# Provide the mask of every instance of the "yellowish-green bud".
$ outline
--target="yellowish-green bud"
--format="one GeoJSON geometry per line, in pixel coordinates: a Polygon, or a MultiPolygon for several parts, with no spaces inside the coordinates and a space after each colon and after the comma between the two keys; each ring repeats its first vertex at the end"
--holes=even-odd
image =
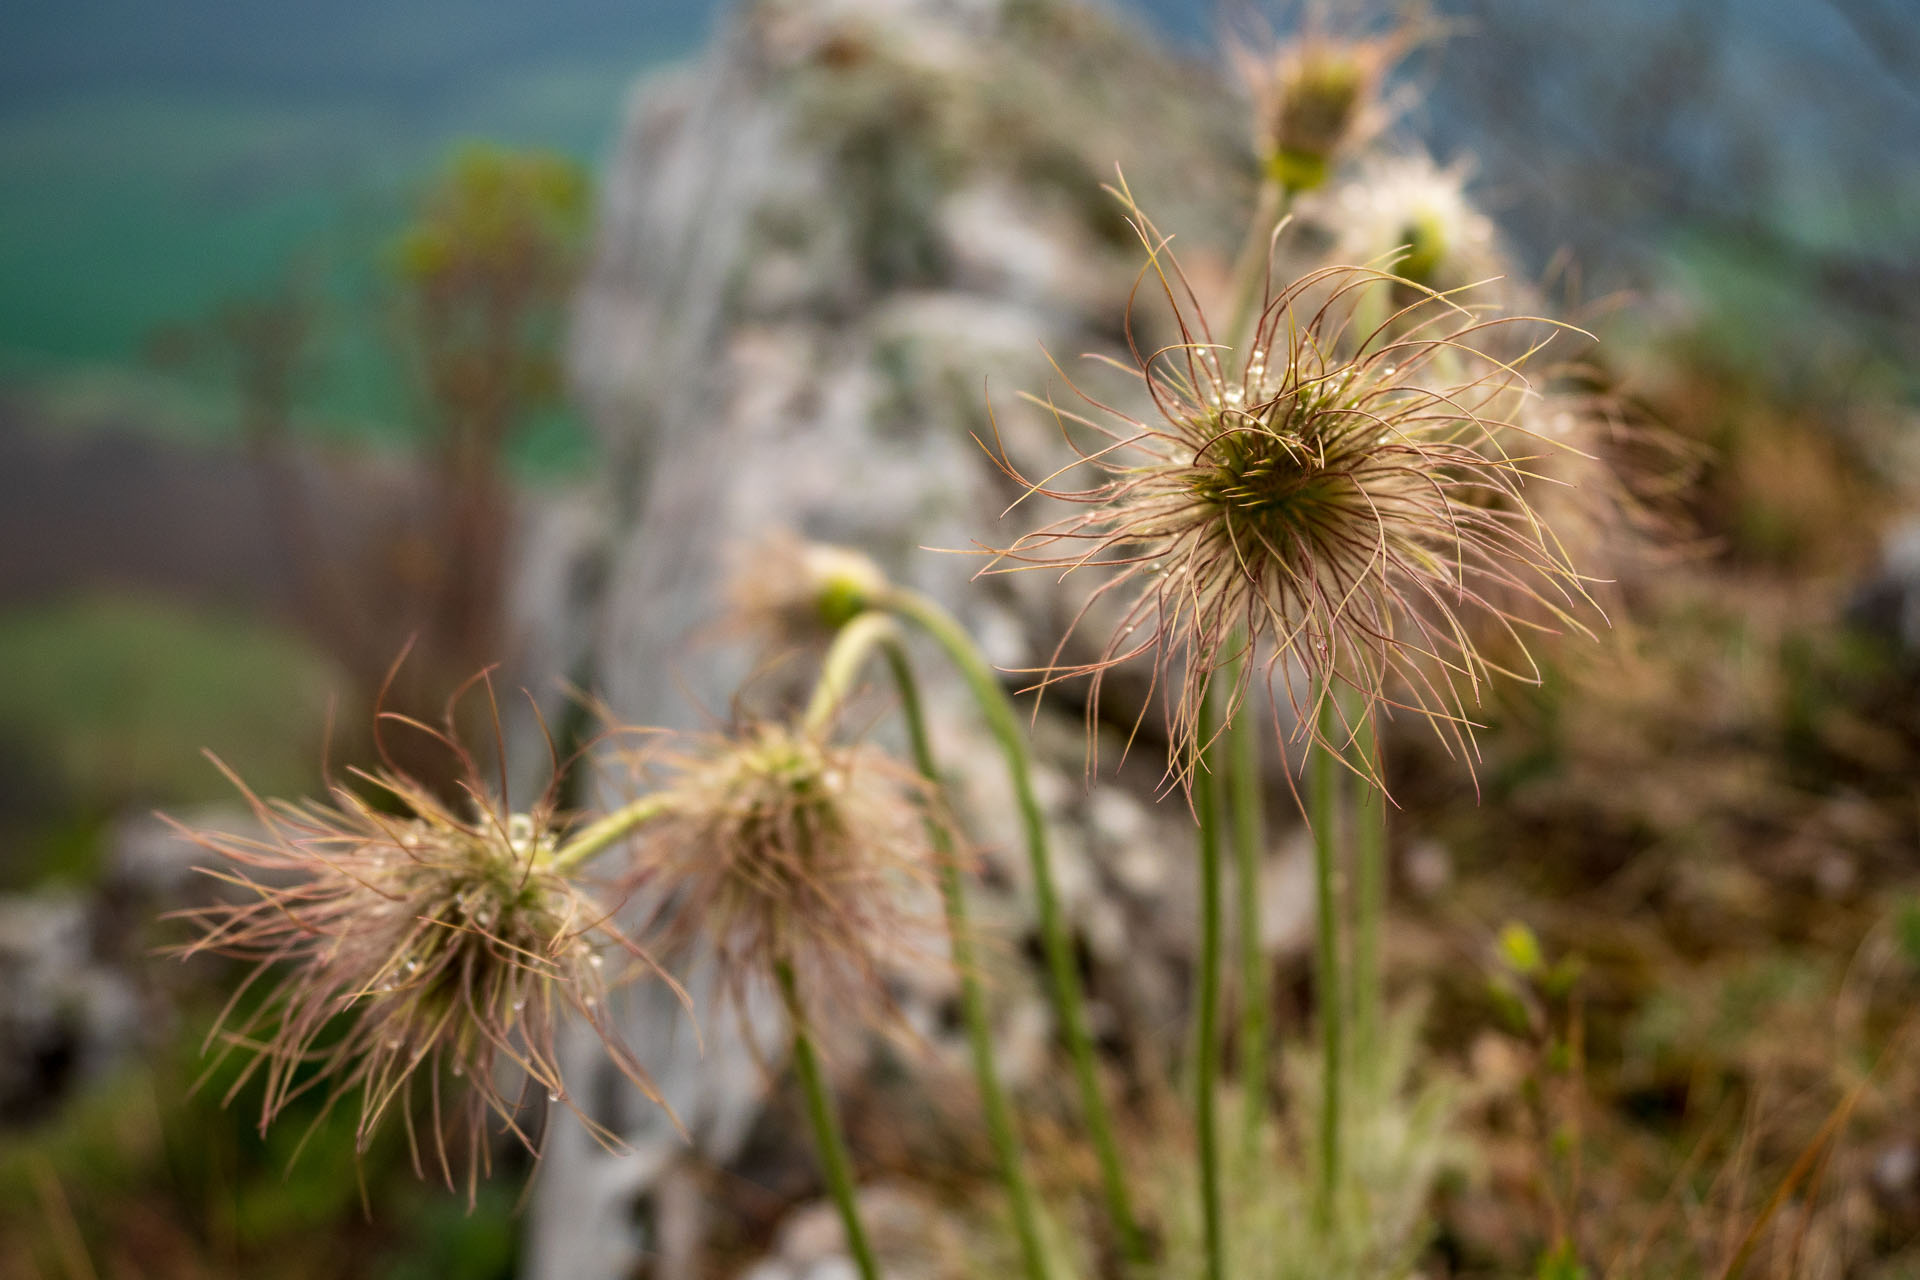
{"type": "Polygon", "coordinates": [[[835,631],[872,606],[888,585],[885,574],[868,555],[848,548],[809,543],[802,550],[802,567],[807,591],[824,626],[835,631]]]}

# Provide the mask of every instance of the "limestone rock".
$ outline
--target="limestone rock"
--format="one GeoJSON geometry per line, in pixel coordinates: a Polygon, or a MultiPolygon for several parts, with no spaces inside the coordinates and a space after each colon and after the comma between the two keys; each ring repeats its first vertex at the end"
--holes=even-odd
{"type": "MultiPolygon", "coordinates": [[[[589,617],[565,608],[542,639],[536,591],[520,632],[527,652],[564,655],[583,628],[593,636],[582,675],[625,722],[684,727],[779,704],[795,691],[753,646],[721,631],[728,569],[759,539],[779,529],[862,548],[896,578],[944,601],[1007,667],[1046,656],[1076,604],[1033,575],[972,580],[978,558],[930,553],[992,537],[1012,492],[972,436],[991,438],[988,393],[1007,450],[1043,473],[1059,465],[1059,424],[1014,397],[1050,386],[1046,349],[1070,367],[1081,351],[1125,352],[1117,326],[1140,263],[1138,240],[1103,187],[1120,165],[1132,190],[1182,235],[1182,257],[1203,280],[1223,276],[1252,187],[1238,117],[1216,75],[1177,63],[1102,10],[1028,0],[762,0],[742,5],[699,64],[646,84],[636,95],[605,184],[596,255],[577,304],[571,350],[572,380],[610,458],[602,488],[611,535],[603,545],[604,589],[589,617]]],[[[1062,700],[1035,725],[1066,898],[1098,965],[1153,966],[1167,957],[1125,944],[1139,919],[1176,920],[1149,860],[1180,848],[1168,880],[1184,884],[1185,841],[1167,839],[1179,802],[1154,807],[1155,769],[1107,784],[1132,798],[1089,799],[1080,712],[1062,700]]],[[[1039,1074],[1036,1038],[1050,1024],[1022,950],[1032,929],[1023,852],[997,757],[966,702],[927,663],[928,695],[980,861],[976,913],[994,931],[987,952],[1012,973],[1001,1008],[1004,1063],[1022,1080],[1039,1074]]],[[[629,1204],[685,1148],[657,1110],[614,1117],[638,1155],[620,1160],[574,1134],[557,1134],[534,1192],[530,1275],[584,1277],[624,1275],[641,1250],[629,1204]]],[[[666,1048],[652,1067],[707,1162],[733,1159],[760,1104],[765,1075],[735,1067],[753,1041],[778,1059],[778,1019],[712,1017],[709,976],[694,975],[695,1018],[710,1036],[702,1058],[673,1000],[634,999],[627,1040],[666,1048]]],[[[912,1022],[939,1039],[941,991],[926,990],[912,1022]]],[[[1136,1023],[1141,1011],[1105,1007],[1104,1027],[1136,1023]]],[[[550,559],[533,580],[568,572],[550,559]]],[[[1096,1001],[1116,985],[1094,975],[1096,1001]]]]}

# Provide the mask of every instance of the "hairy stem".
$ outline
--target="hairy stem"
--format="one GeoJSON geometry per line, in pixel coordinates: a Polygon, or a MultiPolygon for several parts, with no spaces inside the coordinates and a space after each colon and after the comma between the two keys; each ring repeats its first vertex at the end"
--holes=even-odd
{"type": "Polygon", "coordinates": [[[575,870],[619,842],[637,828],[668,810],[671,802],[665,794],[656,793],[641,798],[606,814],[575,833],[554,853],[549,869],[560,875],[575,870]]]}
{"type": "Polygon", "coordinates": [[[1280,184],[1268,176],[1262,182],[1257,195],[1255,209],[1233,267],[1231,303],[1224,338],[1240,356],[1244,367],[1246,347],[1250,344],[1268,280],[1270,266],[1269,255],[1274,227],[1284,212],[1288,197],[1280,184]]]}
{"type": "MultiPolygon", "coordinates": [[[[1242,1158],[1249,1169],[1258,1161],[1268,1078],[1267,1064],[1269,988],[1266,960],[1261,943],[1260,895],[1260,866],[1265,844],[1258,730],[1254,717],[1245,706],[1227,728],[1229,760],[1228,786],[1230,791],[1236,878],[1238,954],[1240,972],[1239,1075],[1243,1095],[1242,1158]]],[[[1241,661],[1252,664],[1251,652],[1241,661]]]]}
{"type": "Polygon", "coordinates": [[[823,1174],[842,1220],[848,1247],[862,1280],[880,1280],[880,1272],[859,1214],[851,1161],[830,1094],[823,1079],[810,1028],[791,963],[783,960],[776,964],[776,976],[791,1025],[794,1060],[823,1174]]]}
{"type": "Polygon", "coordinates": [[[1350,808],[1354,848],[1353,925],[1353,1060],[1358,1071],[1374,1072],[1383,1038],[1384,1006],[1384,981],[1382,947],[1387,875],[1386,856],[1386,806],[1374,728],[1359,699],[1350,702],[1350,718],[1354,722],[1356,766],[1363,775],[1356,783],[1360,791],[1350,808]]]}
{"type": "Polygon", "coordinates": [[[1191,799],[1197,816],[1200,875],[1200,918],[1196,1025],[1196,1116],[1205,1246],[1205,1274],[1208,1280],[1224,1280],[1226,1265],[1220,1164],[1215,1108],[1219,1059],[1219,1018],[1222,936],[1222,861],[1219,804],[1210,764],[1208,744],[1213,734],[1212,696],[1209,692],[1202,697],[1196,737],[1203,750],[1192,771],[1191,799]]]}
{"type": "MultiPolygon", "coordinates": [[[[961,1007],[986,1120],[1009,1200],[1027,1277],[1031,1280],[1047,1280],[1048,1273],[1036,1200],[1027,1176],[1010,1105],[998,1075],[986,999],[976,966],[960,866],[954,852],[952,834],[940,812],[928,810],[927,829],[940,861],[940,884],[949,930],[953,961],[960,985],[961,1007]]],[[[916,682],[903,647],[893,638],[883,647],[900,699],[917,767],[937,797],[942,782],[929,737],[916,682]]]]}
{"type": "Polygon", "coordinates": [[[990,665],[961,626],[935,602],[918,593],[894,589],[878,603],[919,627],[939,646],[964,679],[1005,758],[1023,822],[1052,1000],[1069,1053],[1084,1114],[1101,1172],[1104,1194],[1123,1255],[1134,1264],[1149,1261],[1147,1245],[1135,1219],[1110,1113],[1100,1086],[1096,1057],[1085,1014],[1083,992],[1067,926],[1057,898],[1043,814],[1034,791],[1025,734],[1013,704],[990,665]]]}
{"type": "Polygon", "coordinates": [[[1317,998],[1321,1035],[1321,1103],[1319,1119],[1315,1212],[1321,1230],[1331,1229],[1342,1169],[1342,1088],[1345,1065],[1343,1041],[1345,996],[1339,960],[1341,931],[1336,888],[1336,855],[1338,846],[1339,764],[1331,747],[1325,745],[1339,729],[1333,690],[1321,689],[1318,704],[1320,742],[1309,746],[1309,815],[1313,837],[1317,933],[1317,998]]]}
{"type": "Polygon", "coordinates": [[[898,643],[898,628],[888,614],[876,610],[860,614],[838,630],[824,659],[802,721],[803,728],[810,733],[817,733],[824,729],[852,694],[860,672],[868,659],[877,650],[898,643]]]}

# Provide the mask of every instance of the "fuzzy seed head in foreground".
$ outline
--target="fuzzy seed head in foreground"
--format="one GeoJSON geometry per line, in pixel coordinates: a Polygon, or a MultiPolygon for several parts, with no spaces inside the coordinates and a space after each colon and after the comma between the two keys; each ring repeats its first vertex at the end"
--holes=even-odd
{"type": "Polygon", "coordinates": [[[221,862],[205,870],[237,891],[224,903],[180,913],[198,926],[202,936],[179,950],[232,956],[255,965],[216,1032],[227,1048],[254,1055],[240,1082],[264,1072],[263,1129],[298,1096],[321,1090],[327,1108],[357,1092],[361,1151],[390,1109],[401,1113],[419,1166],[423,1145],[415,1127],[415,1104],[424,1092],[433,1126],[425,1162],[451,1184],[456,1160],[466,1163],[469,1191],[487,1163],[487,1117],[534,1147],[526,1122],[541,1098],[572,1105],[555,1050],[556,1031],[567,1017],[581,1018],[599,1033],[613,1059],[650,1098],[659,1099],[648,1077],[605,1020],[605,996],[611,982],[651,965],[642,951],[608,924],[608,909],[550,866],[558,834],[550,806],[512,814],[469,781],[471,804],[463,814],[404,776],[363,775],[361,780],[385,794],[379,807],[355,790],[336,785],[329,803],[264,802],[244,790],[264,833],[254,836],[184,832],[221,862]],[[243,1014],[236,1014],[246,990],[264,982],[268,994],[243,1014]]]}
{"type": "MultiPolygon", "coordinates": [[[[1040,682],[1090,674],[1093,718],[1106,672],[1133,659],[1148,663],[1167,710],[1174,775],[1188,781],[1199,750],[1199,707],[1214,673],[1245,651],[1230,642],[1238,632],[1263,661],[1246,663],[1221,718],[1238,714],[1250,685],[1270,686],[1275,664],[1296,663],[1315,692],[1352,690],[1368,718],[1400,708],[1426,716],[1450,748],[1471,756],[1472,710],[1494,674],[1536,679],[1522,636],[1572,626],[1587,603],[1580,578],[1529,503],[1523,480],[1547,446],[1520,424],[1529,391],[1520,366],[1535,347],[1511,341],[1516,327],[1541,346],[1558,331],[1545,321],[1486,316],[1378,269],[1338,266],[1310,274],[1268,301],[1244,358],[1214,341],[1161,237],[1141,219],[1151,271],[1177,321],[1180,342],[1133,359],[1154,411],[1140,418],[1088,399],[1095,417],[1052,408],[1071,440],[1070,422],[1096,434],[1095,447],[1076,444],[1086,488],[1026,480],[1002,454],[999,461],[1028,494],[1070,504],[1070,513],[998,551],[988,573],[1038,569],[1102,577],[1072,626],[1099,610],[1118,621],[1094,661],[1062,662],[1072,627],[1040,682]],[[1483,620],[1513,640],[1518,663],[1500,668],[1475,643],[1483,620]],[[1412,289],[1418,300],[1408,308],[1372,305],[1370,294],[1412,289]],[[1355,332],[1355,315],[1381,317],[1355,332]]],[[[1354,724],[1324,737],[1282,670],[1302,733],[1344,750],[1354,724]]]]}
{"type": "Polygon", "coordinates": [[[885,966],[911,960],[937,923],[926,904],[937,861],[925,833],[919,780],[871,747],[833,745],[810,733],[764,724],[668,759],[668,812],[646,827],[634,871],[636,882],[653,884],[663,895],[661,926],[671,948],[702,938],[715,946],[735,999],[754,983],[770,982],[781,964],[791,964],[804,988],[867,1005],[880,993],[885,966]]]}

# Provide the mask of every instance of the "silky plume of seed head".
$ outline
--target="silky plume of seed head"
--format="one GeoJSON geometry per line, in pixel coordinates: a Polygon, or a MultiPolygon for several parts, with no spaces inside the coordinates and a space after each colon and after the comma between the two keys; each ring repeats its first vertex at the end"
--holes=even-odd
{"type": "MultiPolygon", "coordinates": [[[[1079,675],[1091,678],[1090,730],[1106,674],[1131,661],[1146,663],[1166,709],[1174,777],[1187,781],[1200,751],[1200,704],[1215,673],[1242,654],[1230,645],[1237,634],[1264,662],[1245,664],[1220,721],[1238,715],[1255,673],[1295,663],[1319,698],[1350,689],[1367,717],[1404,710],[1425,717],[1449,747],[1472,759],[1473,710],[1492,677],[1538,678],[1525,649],[1528,634],[1585,627],[1594,612],[1582,578],[1528,500],[1525,481],[1537,456],[1553,447],[1530,432],[1517,411],[1529,396],[1522,365],[1561,329],[1544,320],[1487,315],[1377,268],[1338,266],[1311,273],[1268,299],[1245,357],[1216,342],[1163,238],[1123,193],[1150,257],[1144,272],[1170,310],[1180,340],[1147,352],[1135,340],[1135,304],[1128,306],[1132,366],[1153,411],[1138,417],[1082,394],[1086,414],[1045,402],[1077,453],[1063,470],[1037,480],[1022,474],[1000,449],[996,458],[1025,496],[1068,504],[1068,514],[996,550],[984,573],[1044,570],[1062,577],[1099,576],[1049,664],[1036,672],[1041,687],[1079,675]],[[1097,611],[1118,620],[1093,659],[1065,658],[1074,631],[1097,611]],[[1512,641],[1505,663],[1489,657],[1476,641],[1486,625],[1512,641]],[[1375,313],[1369,292],[1407,289],[1415,302],[1375,313]],[[1057,478],[1079,467],[1091,475],[1084,488],[1064,487],[1057,478]],[[1518,329],[1533,335],[1514,355],[1508,338],[1518,329]],[[1359,314],[1383,316],[1353,333],[1359,314]]],[[[1299,733],[1344,751],[1356,726],[1345,722],[1327,737],[1286,679],[1299,733]]]]}
{"type": "MultiPolygon", "coordinates": [[[[608,988],[640,974],[666,979],[645,951],[611,924],[611,908],[551,864],[562,831],[550,801],[514,813],[469,770],[464,805],[449,805],[412,779],[393,773],[354,773],[356,787],[334,785],[326,802],[263,801],[222,765],[251,806],[260,831],[252,836],[175,828],[218,860],[202,870],[231,889],[225,901],[177,913],[198,927],[199,937],[175,951],[229,956],[253,965],[207,1042],[251,1058],[227,1095],[230,1101],[256,1074],[264,1077],[260,1120],[263,1130],[299,1097],[318,1092],[325,1111],[358,1094],[357,1144],[364,1153],[387,1114],[398,1111],[421,1172],[430,1167],[451,1185],[463,1162],[470,1196],[489,1165],[488,1118],[536,1150],[530,1119],[544,1100],[574,1106],[554,1043],[561,1024],[572,1017],[594,1028],[615,1064],[655,1103],[660,1094],[607,1018],[608,988]],[[417,1130],[416,1108],[423,1094],[432,1120],[425,1142],[417,1130]],[[264,997],[248,1002],[247,993],[264,985],[264,997]]],[[[609,1146],[618,1138],[585,1115],[580,1118],[609,1146]]]]}
{"type": "Polygon", "coordinates": [[[1380,33],[1344,35],[1326,30],[1324,23],[1308,20],[1303,29],[1285,41],[1265,40],[1258,48],[1244,44],[1234,50],[1234,61],[1252,99],[1254,151],[1268,178],[1294,195],[1322,188],[1345,161],[1360,152],[1387,124],[1391,116],[1383,88],[1391,69],[1421,37],[1410,23],[1380,33]]]}
{"type": "MultiPolygon", "coordinates": [[[[1571,562],[1581,566],[1597,598],[1607,600],[1621,575],[1679,541],[1668,498],[1693,466],[1677,440],[1644,420],[1615,386],[1617,375],[1582,353],[1560,360],[1527,359],[1526,380],[1515,379],[1498,408],[1481,416],[1510,420],[1547,447],[1536,449],[1517,477],[1531,510],[1571,562]]],[[[1455,294],[1475,309],[1538,308],[1549,287],[1521,278],[1494,223],[1475,203],[1467,188],[1471,167],[1463,160],[1442,166],[1424,151],[1367,157],[1346,180],[1302,198],[1294,207],[1296,234],[1285,238],[1314,251],[1313,259],[1294,252],[1288,264],[1301,273],[1329,263],[1362,263],[1387,269],[1424,290],[1455,294]]],[[[1373,320],[1403,309],[1405,324],[1421,318],[1420,291],[1402,286],[1375,291],[1373,320]]],[[[1483,336],[1494,359],[1521,360],[1533,338],[1522,324],[1483,336]]],[[[1508,592],[1493,595],[1502,610],[1526,604],[1508,592]]],[[[1477,501],[1503,506],[1501,493],[1487,489],[1477,501]]],[[[1480,626],[1488,645],[1499,647],[1498,629],[1480,626]]],[[[1465,367],[1460,357],[1442,355],[1439,361],[1465,367]]],[[[1348,332],[1363,337],[1367,327],[1355,324],[1348,332]]]]}
{"type": "Polygon", "coordinates": [[[884,975],[890,966],[925,962],[924,946],[938,933],[939,917],[929,891],[938,861],[924,831],[921,785],[917,777],[871,746],[836,745],[807,730],[766,723],[730,735],[695,741],[684,751],[660,756],[668,812],[644,830],[632,869],[633,884],[659,894],[658,936],[669,953],[700,940],[714,947],[733,998],[772,980],[779,966],[791,965],[803,989],[869,1014],[884,1001],[884,975]]]}

